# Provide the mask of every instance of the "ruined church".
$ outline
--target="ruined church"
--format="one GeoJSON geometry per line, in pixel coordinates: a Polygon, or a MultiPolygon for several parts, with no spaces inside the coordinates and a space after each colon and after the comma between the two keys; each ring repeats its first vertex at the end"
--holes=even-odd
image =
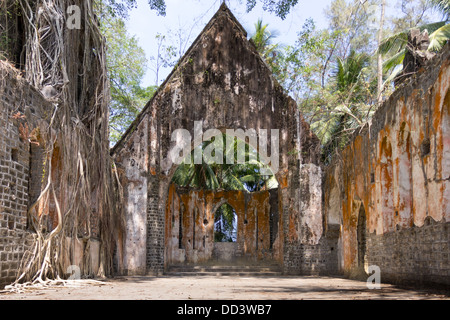
{"type": "MultiPolygon", "coordinates": [[[[63,266],[79,265],[83,274],[92,275],[161,275],[198,266],[224,265],[236,267],[265,266],[282,274],[342,276],[357,278],[369,275],[372,265],[380,269],[382,281],[396,283],[431,284],[450,285],[449,243],[450,195],[450,50],[448,45],[407,80],[379,107],[370,123],[356,131],[349,144],[326,166],[320,160],[321,144],[304,119],[296,103],[277,82],[242,26],[224,3],[113,149],[107,150],[104,118],[94,118],[92,110],[78,110],[83,125],[92,129],[89,140],[109,162],[105,166],[89,167],[89,153],[62,153],[62,143],[49,155],[40,147],[47,144],[35,128],[51,126],[55,102],[42,94],[30,80],[22,77],[17,70],[22,67],[0,64],[0,287],[15,281],[24,259],[28,257],[36,237],[30,221],[35,216],[48,218],[47,234],[57,230],[63,209],[73,210],[71,205],[60,209],[59,200],[73,197],[89,197],[89,217],[77,220],[76,232],[64,235],[63,266]],[[243,140],[259,152],[261,146],[252,142],[249,132],[255,132],[257,140],[263,131],[271,134],[279,132],[276,146],[279,154],[274,186],[261,191],[196,189],[178,186],[172,178],[180,166],[169,156],[178,146],[172,135],[178,129],[184,129],[194,138],[197,132],[240,130],[245,133],[243,140]],[[64,157],[75,157],[78,163],[88,163],[83,175],[91,175],[89,194],[78,195],[72,182],[64,182],[64,157]],[[223,242],[215,240],[215,216],[222,205],[230,205],[235,215],[233,241],[223,242]],[[44,206],[32,207],[46,188],[45,177],[61,180],[54,191],[54,199],[44,206]],[[48,162],[53,164],[53,173],[41,174],[48,162]],[[111,176],[111,184],[96,183],[106,176],[111,176]],[[105,200],[105,193],[113,198],[105,200]]],[[[191,152],[203,142],[193,140],[188,148],[191,152]]],[[[80,91],[74,89],[70,99],[81,99],[80,91]]],[[[267,154],[275,153],[275,143],[269,144],[267,154]]],[[[92,90],[85,95],[96,95],[92,90]]]]}

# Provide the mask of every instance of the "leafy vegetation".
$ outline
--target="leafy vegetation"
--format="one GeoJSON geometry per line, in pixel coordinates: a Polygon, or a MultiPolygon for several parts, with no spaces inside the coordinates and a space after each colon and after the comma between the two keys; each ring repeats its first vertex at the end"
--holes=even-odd
{"type": "Polygon", "coordinates": [[[394,90],[393,81],[396,73],[401,72],[408,32],[413,28],[427,29],[430,34],[430,51],[439,51],[449,39],[450,29],[448,24],[449,0],[398,0],[395,4],[396,14],[392,16],[385,16],[386,2],[379,0],[333,0],[325,12],[330,27],[319,31],[314,21],[309,18],[298,33],[297,41],[292,45],[283,46],[275,42],[275,38],[268,25],[258,21],[252,38],[261,54],[266,60],[277,79],[291,96],[295,98],[303,114],[322,143],[322,158],[325,163],[330,161],[335,151],[344,147],[355,130],[369,121],[380,103],[394,90]],[[440,10],[444,21],[429,23],[429,15],[433,8],[440,10]],[[377,38],[381,31],[381,42],[377,38]],[[377,66],[382,63],[382,69],[377,66]]]}
{"type": "Polygon", "coordinates": [[[215,212],[214,221],[215,219],[214,238],[214,242],[236,242],[236,231],[237,217],[235,212],[233,208],[228,204],[224,204],[215,212]]]}
{"type": "Polygon", "coordinates": [[[223,134],[223,145],[227,147],[223,152],[221,161],[213,161],[204,157],[203,152],[209,145],[220,142],[216,141],[209,141],[204,143],[196,148],[202,155],[202,164],[194,164],[195,149],[190,155],[191,161],[189,163],[180,165],[171,180],[179,186],[199,189],[216,190],[220,189],[227,190],[246,190],[251,192],[274,188],[277,184],[275,177],[261,174],[261,169],[267,167],[260,162],[256,151],[246,144],[242,147],[243,141],[235,138],[232,145],[228,148],[227,144],[227,136],[223,134]],[[239,163],[238,150],[245,150],[245,163],[239,163]],[[231,163],[227,163],[227,158],[232,159],[231,163]]]}
{"type": "Polygon", "coordinates": [[[135,37],[128,34],[125,23],[127,10],[132,6],[132,1],[124,2],[126,3],[109,0],[109,2],[97,1],[97,12],[101,25],[101,31],[106,40],[107,46],[106,58],[111,95],[110,110],[110,140],[112,144],[115,144],[137,116],[156,91],[157,86],[142,87],[141,84],[146,71],[148,62],[145,55],[145,51],[139,46],[138,41],[135,37]]]}
{"type": "MultiPolygon", "coordinates": [[[[257,49],[271,68],[278,81],[297,102],[301,111],[322,143],[322,157],[326,164],[336,151],[344,147],[355,129],[369,122],[378,105],[394,90],[393,79],[402,68],[408,32],[413,28],[427,29],[431,42],[428,50],[438,52],[450,37],[449,18],[449,0],[399,0],[386,2],[382,0],[333,0],[324,12],[329,26],[320,30],[312,19],[308,19],[297,34],[297,41],[293,44],[284,45],[276,41],[279,33],[261,19],[256,22],[251,38],[257,49]],[[443,19],[437,22],[430,21],[430,14],[439,11],[443,19]],[[393,10],[386,11],[394,14],[384,14],[387,7],[393,10]]],[[[104,31],[110,47],[109,65],[113,100],[111,111],[111,139],[115,141],[155,91],[157,87],[141,88],[140,83],[147,62],[135,39],[126,34],[122,22],[128,10],[137,4],[135,0],[116,1],[104,0],[110,14],[106,16],[104,31]],[[126,55],[127,60],[119,60],[126,55]]],[[[230,176],[257,177],[257,170],[251,166],[223,168],[212,164],[205,167],[187,164],[183,168],[185,177],[176,175],[179,185],[202,186],[212,189],[219,188],[245,188],[250,186],[250,182],[231,178],[230,176]],[[228,178],[222,177],[220,172],[231,173],[228,178]]],[[[157,34],[158,52],[156,57],[152,57],[150,69],[156,74],[156,86],[159,82],[159,69],[174,65],[182,53],[182,46],[172,43],[173,39],[157,34]]],[[[258,2],[262,4],[263,9],[284,19],[299,1],[245,0],[247,12],[253,10],[258,2]]],[[[163,16],[166,12],[165,0],[149,0],[149,7],[163,16]]],[[[256,189],[264,185],[255,181],[256,189]]]]}

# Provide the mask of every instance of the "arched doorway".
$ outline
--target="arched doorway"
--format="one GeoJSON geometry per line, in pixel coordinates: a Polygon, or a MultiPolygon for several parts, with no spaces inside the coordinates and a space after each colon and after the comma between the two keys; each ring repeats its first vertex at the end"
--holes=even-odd
{"type": "Polygon", "coordinates": [[[212,255],[213,260],[222,264],[228,262],[232,262],[236,260],[239,246],[237,241],[238,233],[238,217],[233,207],[227,203],[224,203],[214,212],[214,247],[212,255]]]}
{"type": "Polygon", "coordinates": [[[366,214],[365,212],[364,205],[361,203],[358,215],[357,236],[357,260],[358,258],[357,266],[359,270],[365,270],[366,258],[366,250],[367,246],[366,241],[366,214]]]}
{"type": "Polygon", "coordinates": [[[238,218],[236,212],[232,206],[226,203],[219,207],[215,213],[214,218],[214,243],[222,243],[226,242],[237,243],[237,230],[238,218]]]}
{"type": "MultiPolygon", "coordinates": [[[[246,32],[225,5],[217,12],[143,110],[113,149],[112,154],[119,168],[124,187],[124,212],[127,228],[127,235],[125,240],[124,269],[133,274],[160,274],[168,265],[167,248],[189,250],[190,229],[182,226],[183,235],[181,246],[179,242],[179,228],[172,238],[173,225],[181,220],[176,217],[167,219],[167,209],[177,204],[170,195],[173,175],[180,165],[170,158],[182,145],[188,153],[206,140],[207,133],[212,130],[242,132],[248,139],[257,137],[257,144],[251,145],[261,153],[270,154],[270,160],[277,161],[276,179],[280,186],[278,193],[281,229],[273,245],[280,250],[279,262],[289,261],[289,255],[299,255],[288,248],[298,248],[301,243],[317,243],[321,235],[321,219],[316,219],[321,210],[307,210],[311,208],[321,208],[321,198],[314,195],[319,194],[321,171],[319,164],[319,139],[313,134],[301,115],[295,100],[288,96],[274,78],[270,70],[247,39],[246,32]],[[180,129],[192,139],[192,144],[179,144],[173,134],[180,129]]],[[[195,222],[198,227],[195,232],[196,255],[205,255],[213,238],[213,219],[206,216],[207,224],[204,215],[210,213],[205,203],[199,203],[199,210],[195,222]]],[[[258,250],[264,249],[266,241],[270,242],[270,234],[264,235],[263,221],[258,217],[258,222],[248,219],[248,227],[259,225],[258,250]]],[[[186,207],[181,223],[192,221],[191,206],[184,202],[186,207]]],[[[198,192],[198,199],[220,191],[219,187],[198,192]]],[[[284,264],[293,271],[300,271],[299,265],[284,264]]],[[[257,240],[253,234],[247,237],[254,245],[257,240]]],[[[198,166],[199,172],[206,175],[207,166],[203,166],[203,173],[198,166]]],[[[242,210],[232,203],[238,214],[242,210]]],[[[257,214],[263,215],[264,210],[257,210],[257,214]]],[[[239,219],[238,228],[243,223],[243,219],[239,219]]]]}

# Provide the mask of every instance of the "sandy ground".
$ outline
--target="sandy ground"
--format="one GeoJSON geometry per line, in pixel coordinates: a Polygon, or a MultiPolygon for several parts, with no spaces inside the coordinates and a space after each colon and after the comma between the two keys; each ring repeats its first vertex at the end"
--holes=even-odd
{"type": "Polygon", "coordinates": [[[389,284],[382,284],[380,289],[369,290],[364,282],[339,278],[306,276],[302,277],[221,277],[198,276],[186,277],[164,276],[162,277],[121,277],[104,281],[102,285],[83,284],[82,279],[79,287],[58,287],[36,290],[31,290],[21,293],[0,293],[0,300],[304,300],[350,300],[354,299],[361,300],[383,299],[394,300],[450,300],[450,294],[445,292],[412,290],[403,289],[389,284]]]}

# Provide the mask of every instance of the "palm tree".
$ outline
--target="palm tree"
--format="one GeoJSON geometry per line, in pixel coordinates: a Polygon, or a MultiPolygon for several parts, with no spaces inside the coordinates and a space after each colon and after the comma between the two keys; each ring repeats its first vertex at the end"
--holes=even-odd
{"type": "MultiPolygon", "coordinates": [[[[192,161],[187,164],[181,164],[173,176],[172,181],[179,186],[212,190],[222,189],[227,190],[245,190],[252,192],[276,187],[276,180],[274,176],[261,175],[261,169],[267,167],[258,160],[258,154],[246,144],[245,155],[246,162],[242,164],[236,163],[236,159],[238,159],[238,149],[240,141],[235,138],[232,146],[227,146],[228,150],[224,150],[222,163],[204,161],[200,164],[196,164],[192,161]],[[226,160],[226,154],[233,151],[233,164],[228,164],[226,160]]],[[[197,148],[204,150],[210,144],[215,142],[207,141],[197,148]]],[[[224,133],[223,138],[223,145],[226,146],[226,136],[224,133]]],[[[193,160],[195,151],[191,151],[191,160],[193,160]]]]}
{"type": "Polygon", "coordinates": [[[251,39],[255,45],[256,49],[274,71],[276,64],[276,59],[279,54],[279,44],[273,43],[273,40],[279,36],[279,32],[275,30],[269,30],[269,24],[263,24],[263,20],[259,19],[258,20],[255,25],[255,31],[251,38],[251,39]]]}
{"type": "Polygon", "coordinates": [[[236,241],[235,226],[236,228],[236,214],[233,208],[228,204],[224,204],[216,211],[214,217],[215,223],[215,227],[214,238],[215,242],[232,242],[236,241]]]}
{"type": "MultiPolygon", "coordinates": [[[[413,28],[411,28],[384,39],[378,49],[378,53],[390,57],[383,62],[383,72],[390,75],[385,82],[384,86],[392,81],[403,69],[398,67],[403,64],[406,52],[406,46],[408,42],[408,35],[413,28]]],[[[435,9],[442,13],[443,17],[443,21],[431,23],[418,27],[422,33],[426,29],[429,34],[430,44],[427,51],[433,52],[437,52],[441,50],[445,44],[450,38],[450,24],[448,24],[450,16],[450,0],[428,0],[435,9]]]]}
{"type": "MultiPolygon", "coordinates": [[[[334,106],[331,108],[331,112],[318,121],[315,121],[311,126],[314,131],[321,140],[323,147],[322,154],[326,163],[335,150],[343,147],[347,142],[349,134],[356,128],[363,124],[363,119],[366,114],[368,95],[368,90],[366,84],[366,75],[370,62],[370,56],[364,53],[356,53],[355,50],[351,50],[349,56],[344,59],[338,58],[332,73],[332,79],[334,88],[332,94],[336,97],[333,102],[334,106]]],[[[375,82],[372,87],[376,88],[375,82]]]]}
{"type": "Polygon", "coordinates": [[[278,31],[270,31],[268,28],[268,24],[263,24],[262,18],[258,20],[255,24],[255,33],[251,37],[251,38],[255,45],[258,52],[265,54],[272,51],[276,46],[272,42],[278,35],[278,31]]]}

